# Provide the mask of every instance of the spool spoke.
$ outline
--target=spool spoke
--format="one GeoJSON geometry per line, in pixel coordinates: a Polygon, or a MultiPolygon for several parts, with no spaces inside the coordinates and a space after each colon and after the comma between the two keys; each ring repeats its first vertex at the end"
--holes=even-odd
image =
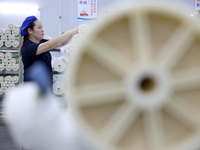
{"type": "Polygon", "coordinates": [[[88,42],[88,46],[92,49],[90,49],[87,51],[90,56],[92,57],[105,67],[112,71],[114,73],[122,77],[124,77],[130,69],[132,65],[132,61],[131,63],[127,58],[122,56],[121,53],[117,52],[113,47],[101,39],[97,37],[95,37],[95,42],[89,41],[88,42]]]}
{"type": "Polygon", "coordinates": [[[121,83],[122,82],[113,82],[111,83],[97,84],[93,86],[87,87],[82,87],[77,89],[77,93],[76,96],[74,96],[77,101],[78,101],[81,106],[92,106],[97,105],[104,104],[117,101],[122,100],[123,97],[124,99],[125,91],[125,90],[121,83]]]}
{"type": "Polygon", "coordinates": [[[103,139],[106,139],[104,140],[108,142],[107,143],[117,144],[118,141],[123,138],[124,134],[126,133],[138,116],[139,115],[139,111],[132,105],[128,103],[124,103],[115,114],[109,122],[105,127],[103,130],[101,135],[103,139]]]}
{"type": "Polygon", "coordinates": [[[133,16],[130,15],[129,19],[130,21],[130,26],[131,38],[133,45],[133,54],[138,60],[142,62],[146,62],[150,59],[152,58],[153,50],[151,32],[150,28],[149,23],[148,17],[146,13],[142,13],[140,12],[133,16]]]}
{"type": "Polygon", "coordinates": [[[195,88],[199,88],[200,86],[200,68],[192,68],[194,69],[189,69],[176,72],[173,75],[173,85],[175,90],[178,91],[190,90],[195,88]]]}
{"type": "Polygon", "coordinates": [[[196,114],[199,114],[197,110],[191,105],[184,100],[184,99],[177,96],[173,96],[172,100],[166,105],[165,110],[174,117],[178,120],[185,125],[190,128],[195,128],[200,125],[199,124],[198,115],[196,114]]]}
{"type": "Polygon", "coordinates": [[[191,26],[188,27],[187,25],[183,24],[183,25],[179,27],[176,31],[164,46],[162,50],[161,51],[160,55],[158,57],[158,62],[162,63],[160,65],[169,69],[172,69],[179,61],[183,56],[185,53],[189,48],[194,41],[195,39],[194,33],[191,31],[193,30],[191,26]]]}
{"type": "Polygon", "coordinates": [[[159,110],[148,110],[148,111],[144,113],[144,121],[145,129],[147,137],[148,144],[150,145],[151,149],[158,150],[162,149],[164,147],[162,147],[165,137],[164,131],[163,126],[164,128],[163,121],[162,112],[159,110]]]}

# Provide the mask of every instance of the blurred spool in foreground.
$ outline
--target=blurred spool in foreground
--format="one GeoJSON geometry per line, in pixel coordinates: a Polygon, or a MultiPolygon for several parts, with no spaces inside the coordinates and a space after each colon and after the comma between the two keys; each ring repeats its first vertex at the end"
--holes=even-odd
{"type": "Polygon", "coordinates": [[[53,93],[60,96],[61,95],[63,95],[65,91],[65,84],[64,83],[60,81],[55,81],[57,82],[53,83],[53,93]]]}

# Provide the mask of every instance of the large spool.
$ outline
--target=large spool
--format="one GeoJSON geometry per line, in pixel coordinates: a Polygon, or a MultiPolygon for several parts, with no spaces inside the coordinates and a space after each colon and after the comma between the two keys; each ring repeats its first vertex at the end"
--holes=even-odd
{"type": "Polygon", "coordinates": [[[200,24],[188,15],[183,12],[168,6],[148,5],[133,7],[115,13],[104,20],[99,21],[84,40],[80,46],[71,63],[72,67],[69,82],[69,102],[78,125],[83,134],[90,143],[96,146],[97,149],[106,150],[184,150],[200,148],[200,102],[199,98],[200,88],[200,24]]]}

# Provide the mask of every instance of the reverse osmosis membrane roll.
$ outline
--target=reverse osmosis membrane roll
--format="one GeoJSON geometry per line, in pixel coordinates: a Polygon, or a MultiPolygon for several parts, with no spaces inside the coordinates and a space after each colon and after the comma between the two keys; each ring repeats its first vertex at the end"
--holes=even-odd
{"type": "Polygon", "coordinates": [[[12,81],[12,77],[10,76],[6,76],[5,78],[5,82],[10,83],[12,81]]]}
{"type": "Polygon", "coordinates": [[[83,35],[79,34],[75,34],[72,38],[72,42],[75,44],[79,44],[81,40],[82,38],[83,40],[83,35]]]}
{"type": "Polygon", "coordinates": [[[12,67],[13,71],[18,71],[19,69],[19,64],[14,64],[12,67]]]}
{"type": "Polygon", "coordinates": [[[5,67],[6,71],[11,71],[12,69],[12,65],[11,64],[7,64],[5,67]]]}
{"type": "Polygon", "coordinates": [[[54,59],[52,65],[54,70],[58,72],[63,72],[67,69],[66,68],[67,65],[64,57],[61,57],[54,59]]]}
{"type": "Polygon", "coordinates": [[[11,88],[15,87],[15,84],[13,83],[8,83],[7,87],[11,88]]]}
{"type": "Polygon", "coordinates": [[[11,59],[12,57],[12,53],[10,52],[6,52],[4,57],[7,59],[11,59]]]}
{"type": "Polygon", "coordinates": [[[3,59],[4,57],[4,53],[0,53],[0,59],[3,59]]]}
{"type": "Polygon", "coordinates": [[[0,29],[0,36],[2,36],[4,32],[4,30],[2,29],[0,29]]]}
{"type": "Polygon", "coordinates": [[[15,58],[11,58],[10,60],[9,58],[9,62],[12,66],[13,65],[16,63],[16,59],[15,58]]]}
{"type": "Polygon", "coordinates": [[[68,44],[65,48],[65,53],[70,56],[73,52],[73,50],[74,52],[77,47],[75,44],[68,44]]]}
{"type": "Polygon", "coordinates": [[[5,42],[5,46],[7,47],[11,47],[12,46],[11,41],[7,40],[5,42]]]}
{"type": "Polygon", "coordinates": [[[1,87],[0,90],[0,95],[4,94],[4,88],[1,87]]]}
{"type": "Polygon", "coordinates": [[[6,41],[7,39],[7,37],[4,33],[2,36],[1,34],[1,39],[2,41],[6,41]]]}
{"type": "Polygon", "coordinates": [[[5,65],[9,64],[8,63],[8,59],[4,58],[2,60],[2,64],[5,65]]]}
{"type": "Polygon", "coordinates": [[[55,81],[57,82],[53,83],[53,93],[57,95],[63,95],[65,91],[65,84],[64,83],[60,81],[55,81]]]}
{"type": "Polygon", "coordinates": [[[19,77],[17,76],[13,76],[12,79],[13,84],[14,83],[18,83],[19,81],[19,77]]]}
{"type": "Polygon", "coordinates": [[[12,24],[8,24],[8,28],[12,30],[13,29],[19,29],[19,26],[11,23],[12,24]]]}
{"type": "Polygon", "coordinates": [[[4,77],[2,76],[0,76],[0,82],[1,84],[4,80],[4,77]]]}
{"type": "Polygon", "coordinates": [[[6,68],[4,68],[4,64],[0,64],[0,71],[2,71],[6,68]]]}
{"type": "Polygon", "coordinates": [[[7,82],[2,82],[1,85],[1,87],[6,88],[7,86],[7,82]]]}
{"type": "Polygon", "coordinates": [[[8,36],[11,35],[11,30],[10,29],[6,29],[4,32],[4,34],[8,36]]]}
{"type": "Polygon", "coordinates": [[[8,40],[10,41],[14,41],[15,40],[15,36],[11,34],[8,36],[8,40]]]}
{"type": "Polygon", "coordinates": [[[84,24],[83,24],[79,26],[78,33],[82,35],[87,35],[88,31],[89,33],[90,27],[88,25],[84,24]]]}
{"type": "Polygon", "coordinates": [[[15,40],[11,42],[11,45],[15,48],[19,47],[19,41],[15,40]]]}
{"type": "Polygon", "coordinates": [[[3,47],[4,43],[3,40],[0,40],[0,47],[3,47]]]}
{"type": "Polygon", "coordinates": [[[11,30],[13,35],[18,36],[19,34],[19,29],[13,29],[11,30]]]}

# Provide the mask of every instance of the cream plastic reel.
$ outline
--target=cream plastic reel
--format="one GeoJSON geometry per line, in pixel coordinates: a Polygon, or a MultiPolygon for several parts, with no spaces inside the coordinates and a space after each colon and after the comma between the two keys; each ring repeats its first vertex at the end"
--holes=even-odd
{"type": "Polygon", "coordinates": [[[146,5],[126,9],[109,16],[107,19],[99,21],[79,47],[78,51],[72,60],[68,92],[70,95],[69,102],[78,125],[83,134],[90,143],[95,145],[99,150],[186,150],[192,150],[196,148],[200,148],[200,87],[200,27],[199,22],[191,18],[183,12],[166,6],[150,5],[146,5]]]}

